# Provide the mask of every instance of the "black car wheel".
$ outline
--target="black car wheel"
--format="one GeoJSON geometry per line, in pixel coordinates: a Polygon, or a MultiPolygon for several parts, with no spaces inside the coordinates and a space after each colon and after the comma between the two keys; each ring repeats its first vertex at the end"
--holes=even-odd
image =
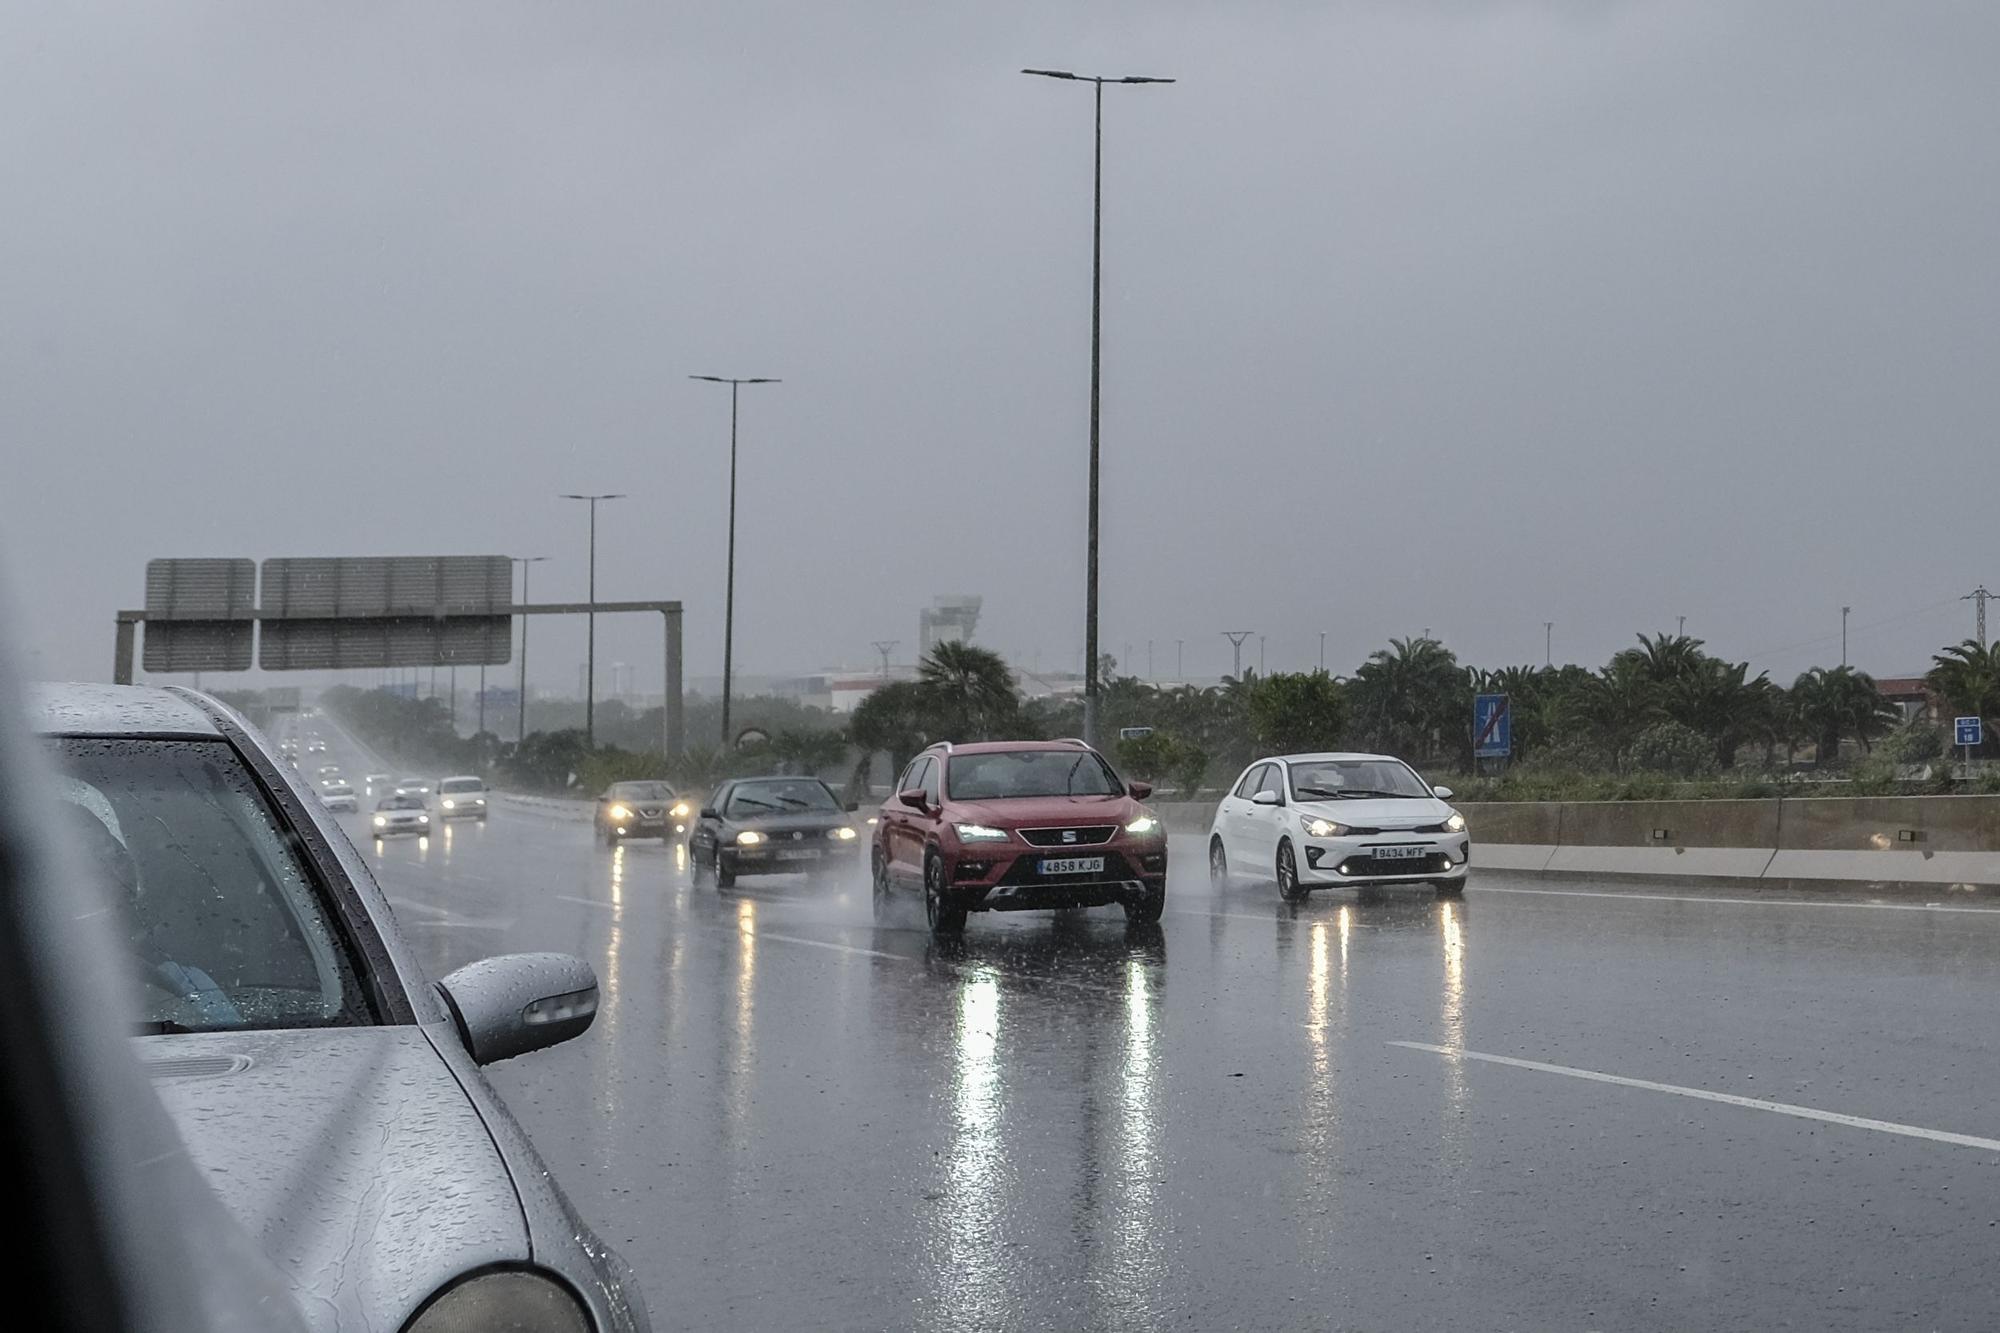
{"type": "Polygon", "coordinates": [[[1129,923],[1150,925],[1158,922],[1163,914],[1166,892],[1164,884],[1156,888],[1149,888],[1140,899],[1123,903],[1124,912],[1129,923]]]}
{"type": "Polygon", "coordinates": [[[885,920],[891,909],[889,877],[887,861],[881,850],[877,849],[873,853],[871,860],[871,894],[873,913],[877,921],[885,920]]]}
{"type": "Polygon", "coordinates": [[[1282,900],[1291,903],[1303,902],[1309,892],[1299,881],[1294,850],[1289,840],[1280,842],[1277,854],[1275,872],[1278,889],[1282,900]]]}
{"type": "Polygon", "coordinates": [[[719,845],[712,853],[711,868],[716,888],[720,891],[732,888],[737,878],[735,870],[726,863],[719,845]]]}
{"type": "Polygon", "coordinates": [[[1211,839],[1209,854],[1209,870],[1212,890],[1218,893],[1225,891],[1230,885],[1227,855],[1223,842],[1218,836],[1211,839]]]}
{"type": "Polygon", "coordinates": [[[967,915],[965,907],[952,904],[946,897],[945,868],[942,859],[934,854],[927,858],[924,871],[926,915],[931,934],[937,937],[954,937],[962,932],[967,915]]]}

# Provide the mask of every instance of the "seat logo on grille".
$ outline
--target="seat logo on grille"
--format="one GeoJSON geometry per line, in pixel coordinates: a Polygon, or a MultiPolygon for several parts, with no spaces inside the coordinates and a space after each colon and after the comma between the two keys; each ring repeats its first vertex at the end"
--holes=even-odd
{"type": "Polygon", "coordinates": [[[1078,838],[1077,832],[1072,829],[1065,829],[1062,834],[1062,840],[1066,843],[1073,843],[1077,842],[1078,838]]]}

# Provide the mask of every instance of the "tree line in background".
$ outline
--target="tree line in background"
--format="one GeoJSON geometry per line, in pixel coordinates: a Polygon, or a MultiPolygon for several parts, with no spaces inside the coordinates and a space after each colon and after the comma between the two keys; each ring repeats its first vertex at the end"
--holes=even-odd
{"type": "MultiPolygon", "coordinates": [[[[1910,769],[1944,755],[1949,739],[1935,720],[1907,723],[1869,675],[1845,666],[1811,668],[1785,686],[1705,651],[1700,638],[1645,634],[1602,666],[1472,668],[1428,636],[1393,640],[1344,679],[1323,672],[1244,674],[1212,686],[1157,687],[1103,664],[1099,722],[1104,736],[1135,733],[1109,747],[1130,775],[1188,795],[1228,779],[1258,753],[1349,748],[1397,754],[1430,774],[1463,775],[1456,784],[1480,795],[1650,795],[1668,783],[1733,783],[1737,795],[1804,771],[1888,790],[1910,769]],[[1505,694],[1511,702],[1513,752],[1503,776],[1476,777],[1471,701],[1477,693],[1505,694]]],[[[827,776],[857,799],[932,740],[1045,739],[1082,733],[1080,698],[1023,698],[1009,664],[991,649],[945,642],[921,662],[916,680],[888,684],[865,699],[846,720],[786,698],[739,698],[734,713],[753,735],[738,747],[696,746],[669,760],[659,750],[660,709],[634,710],[612,700],[598,707],[596,748],[573,725],[533,731],[518,745],[488,733],[460,736],[441,701],[339,686],[325,692],[321,701],[367,741],[427,767],[491,773],[528,790],[590,790],[624,778],[663,777],[690,788],[748,772],[778,770],[827,776]]],[[[2000,645],[1967,641],[1937,653],[1926,683],[1949,713],[1987,718],[1985,755],[2000,751],[2000,645]]],[[[687,710],[690,736],[713,735],[719,723],[718,701],[694,698],[687,710]]]]}

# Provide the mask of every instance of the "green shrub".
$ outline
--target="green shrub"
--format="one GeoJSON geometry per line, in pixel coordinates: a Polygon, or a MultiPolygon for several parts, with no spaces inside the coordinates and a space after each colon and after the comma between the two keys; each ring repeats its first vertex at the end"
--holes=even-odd
{"type": "Polygon", "coordinates": [[[1713,771],[1714,746],[1710,739],[1694,729],[1679,722],[1662,721],[1639,732],[1631,747],[1631,758],[1636,767],[1648,773],[1686,777],[1703,776],[1713,771]]]}

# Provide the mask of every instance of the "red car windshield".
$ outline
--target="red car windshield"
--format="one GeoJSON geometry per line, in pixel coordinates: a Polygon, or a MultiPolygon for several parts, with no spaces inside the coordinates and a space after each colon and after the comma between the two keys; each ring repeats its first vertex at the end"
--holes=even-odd
{"type": "Polygon", "coordinates": [[[952,755],[947,766],[948,795],[953,799],[968,801],[1059,796],[1116,795],[1124,790],[1115,775],[1100,757],[1089,750],[1021,750],[952,755]]]}

